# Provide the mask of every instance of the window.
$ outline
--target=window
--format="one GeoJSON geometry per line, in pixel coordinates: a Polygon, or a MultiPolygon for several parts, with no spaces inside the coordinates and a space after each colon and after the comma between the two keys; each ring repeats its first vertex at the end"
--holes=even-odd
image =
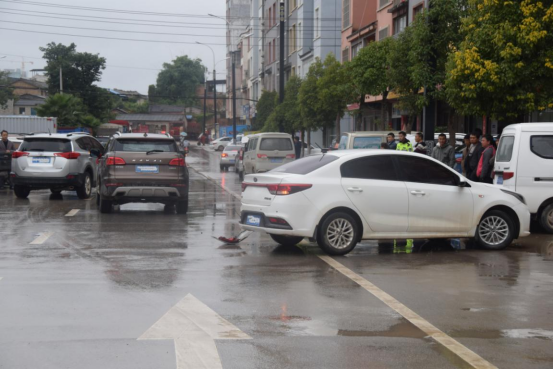
{"type": "Polygon", "coordinates": [[[404,181],[408,182],[421,183],[440,185],[457,186],[459,182],[459,178],[455,173],[439,164],[428,159],[409,156],[395,156],[400,169],[400,175],[404,181]]]}
{"type": "Polygon", "coordinates": [[[295,161],[281,166],[277,168],[272,170],[271,172],[275,172],[295,174],[305,175],[325,166],[330,163],[338,159],[338,157],[336,156],[325,154],[327,155],[319,155],[309,156],[304,158],[300,161],[295,161]]]}
{"type": "Polygon", "coordinates": [[[391,0],[379,0],[379,8],[381,8],[385,6],[391,2],[391,0]]]}
{"type": "Polygon", "coordinates": [[[295,23],[292,27],[292,52],[295,52],[297,50],[296,33],[296,26],[295,23]]]}
{"type": "Polygon", "coordinates": [[[343,50],[342,51],[342,63],[349,61],[349,47],[347,47],[343,50]]]}
{"type": "Polygon", "coordinates": [[[352,0],[342,0],[343,4],[342,5],[343,12],[342,10],[342,28],[344,29],[348,28],[351,24],[350,19],[350,1],[352,0]]]}
{"type": "Polygon", "coordinates": [[[84,137],[77,140],[76,141],[77,144],[80,149],[84,151],[89,151],[92,149],[91,144],[91,142],[84,137]]]}
{"type": "Polygon", "coordinates": [[[513,136],[505,136],[501,138],[500,142],[496,156],[496,161],[499,162],[509,162],[511,161],[514,143],[515,137],[513,136]]]}
{"type": "Polygon", "coordinates": [[[25,115],[26,111],[26,108],[24,107],[20,107],[19,110],[19,114],[21,115],[25,115]]]}
{"type": "Polygon", "coordinates": [[[272,46],[272,52],[273,60],[272,60],[273,62],[276,61],[276,39],[273,39],[272,46]]]}
{"type": "Polygon", "coordinates": [[[364,179],[397,181],[398,179],[397,174],[394,168],[392,158],[390,155],[380,155],[376,156],[372,156],[354,159],[343,164],[340,169],[343,178],[355,178],[364,179]]]}
{"type": "Polygon", "coordinates": [[[37,111],[36,108],[31,108],[31,115],[35,116],[37,115],[37,111]]]}
{"type": "Polygon", "coordinates": [[[299,78],[302,78],[301,70],[301,66],[298,66],[297,69],[297,74],[299,78]]]}
{"type": "MultiPolygon", "coordinates": [[[[553,159],[553,134],[548,136],[531,136],[531,151],[538,156],[545,159],[553,159]]],[[[503,143],[504,137],[500,141],[500,147],[503,143]]]]}
{"type": "Polygon", "coordinates": [[[268,23],[269,28],[273,27],[272,26],[272,8],[269,8],[268,23]]]}
{"type": "Polygon", "coordinates": [[[288,31],[288,47],[289,45],[288,53],[289,55],[292,54],[293,50],[292,32],[292,28],[291,27],[288,31]]]}
{"type": "Polygon", "coordinates": [[[407,14],[403,14],[395,18],[393,22],[393,29],[394,35],[395,35],[403,31],[407,25],[407,14]]]}
{"type": "Polygon", "coordinates": [[[297,44],[298,50],[301,50],[303,45],[302,24],[303,23],[299,23],[298,26],[298,39],[297,44]]]}
{"type": "Polygon", "coordinates": [[[364,45],[360,42],[353,46],[352,47],[352,55],[351,57],[352,59],[355,58],[363,46],[361,45],[364,45]]]}
{"type": "Polygon", "coordinates": [[[161,152],[177,152],[176,146],[174,140],[155,140],[149,139],[145,140],[137,139],[119,139],[115,141],[113,149],[115,151],[138,152],[146,152],[154,150],[161,150],[161,152]]]}
{"type": "Polygon", "coordinates": [[[341,136],[338,149],[340,150],[344,150],[348,148],[347,147],[348,136],[344,135],[345,136],[341,136]]]}
{"type": "Polygon", "coordinates": [[[423,4],[421,4],[413,8],[413,20],[415,20],[417,16],[421,13],[422,13],[423,9],[423,4]]]}
{"type": "Polygon", "coordinates": [[[386,39],[384,38],[388,37],[388,27],[386,27],[379,30],[379,32],[378,37],[379,35],[379,40],[386,39]]]}
{"type": "Polygon", "coordinates": [[[45,152],[71,152],[72,150],[71,141],[63,139],[34,138],[26,138],[21,145],[20,151],[25,151],[30,152],[34,151],[45,152]]]}
{"type": "Polygon", "coordinates": [[[353,149],[380,149],[381,141],[382,143],[382,138],[378,136],[373,136],[375,137],[355,137],[353,143],[353,149]]]}
{"type": "Polygon", "coordinates": [[[272,19],[272,21],[273,27],[276,23],[276,4],[277,3],[273,4],[272,19]]]}
{"type": "Polygon", "coordinates": [[[288,138],[262,138],[259,150],[262,151],[273,151],[277,150],[282,151],[286,151],[293,150],[292,141],[288,138]]]}
{"type": "Polygon", "coordinates": [[[319,38],[320,36],[320,23],[319,12],[319,8],[318,8],[316,9],[315,10],[315,22],[314,26],[315,30],[315,39],[319,38]]]}
{"type": "Polygon", "coordinates": [[[271,60],[272,56],[271,54],[272,52],[272,42],[269,42],[268,53],[267,64],[269,64],[273,61],[271,60]]]}

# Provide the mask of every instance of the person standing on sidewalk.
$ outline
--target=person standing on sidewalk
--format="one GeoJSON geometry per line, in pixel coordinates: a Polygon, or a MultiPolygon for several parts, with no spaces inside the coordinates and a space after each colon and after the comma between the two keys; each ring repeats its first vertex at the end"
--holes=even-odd
{"type": "Polygon", "coordinates": [[[432,156],[435,159],[447,165],[452,168],[454,168],[455,162],[455,150],[447,141],[446,134],[440,134],[438,139],[439,143],[439,146],[437,146],[433,149],[432,156]]]}
{"type": "Polygon", "coordinates": [[[482,183],[486,183],[493,184],[493,180],[491,175],[493,170],[495,156],[496,150],[493,142],[493,138],[490,134],[486,134],[482,136],[481,141],[483,150],[479,160],[476,174],[482,183]]]}
{"type": "Polygon", "coordinates": [[[395,137],[394,133],[390,132],[387,136],[387,138],[388,148],[392,150],[396,150],[397,144],[395,141],[395,137]]]}
{"type": "Polygon", "coordinates": [[[464,143],[465,147],[462,151],[462,158],[461,165],[462,173],[465,177],[467,176],[465,162],[468,157],[469,152],[471,143],[470,142],[470,135],[468,134],[464,136],[464,143]]]}
{"type": "Polygon", "coordinates": [[[1,132],[0,153],[5,154],[9,154],[16,150],[13,144],[8,138],[8,133],[5,129],[1,132]]]}
{"type": "Polygon", "coordinates": [[[481,143],[479,141],[479,137],[477,132],[473,132],[470,136],[470,145],[467,158],[465,160],[465,167],[466,177],[470,180],[478,182],[479,180],[478,175],[477,177],[476,172],[481,154],[483,150],[481,143]]]}
{"type": "Polygon", "coordinates": [[[399,141],[396,146],[396,150],[401,151],[413,152],[413,147],[411,143],[406,137],[406,133],[404,131],[400,131],[402,132],[399,132],[399,141]]]}
{"type": "Polygon", "coordinates": [[[302,146],[302,142],[301,142],[299,137],[295,135],[294,140],[294,146],[296,158],[295,160],[297,160],[301,158],[302,146]]]}
{"type": "Polygon", "coordinates": [[[417,132],[415,135],[415,139],[416,143],[414,147],[414,151],[415,153],[419,153],[425,155],[427,155],[428,149],[426,144],[424,141],[424,136],[422,132],[417,132]]]}

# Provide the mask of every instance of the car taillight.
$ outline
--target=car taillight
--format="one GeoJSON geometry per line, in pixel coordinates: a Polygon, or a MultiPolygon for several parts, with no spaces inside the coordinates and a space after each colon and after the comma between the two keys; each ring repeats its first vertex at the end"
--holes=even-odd
{"type": "Polygon", "coordinates": [[[272,217],[268,217],[267,220],[272,224],[284,226],[289,226],[289,223],[283,219],[281,218],[272,217]]]}
{"type": "Polygon", "coordinates": [[[80,153],[76,152],[66,152],[62,153],[54,153],[54,156],[66,158],[64,159],[76,159],[80,157],[80,153]]]}
{"type": "Polygon", "coordinates": [[[246,183],[242,182],[242,191],[245,191],[246,188],[250,186],[255,187],[264,187],[273,195],[277,195],[281,196],[290,195],[299,192],[303,191],[312,187],[312,184],[266,184],[246,183]]]}
{"type": "Polygon", "coordinates": [[[28,152],[16,151],[12,153],[12,158],[18,158],[24,156],[29,156],[29,153],[28,152]]]}
{"type": "Polygon", "coordinates": [[[174,158],[176,159],[172,159],[169,163],[170,166],[177,166],[184,167],[185,165],[185,160],[182,158],[174,158]]]}
{"type": "Polygon", "coordinates": [[[260,159],[266,159],[269,157],[265,154],[257,154],[257,157],[260,159]]]}
{"type": "Polygon", "coordinates": [[[295,154],[289,154],[285,156],[287,157],[285,158],[290,159],[294,159],[296,157],[295,154]]]}
{"type": "Polygon", "coordinates": [[[507,180],[513,178],[515,173],[513,172],[503,172],[503,180],[507,180]]]}
{"type": "Polygon", "coordinates": [[[221,157],[225,158],[223,157],[228,157],[228,154],[227,153],[223,153],[222,152],[221,157]]]}
{"type": "Polygon", "coordinates": [[[118,165],[126,165],[126,163],[122,158],[118,157],[108,157],[106,160],[106,164],[107,166],[118,165]]]}

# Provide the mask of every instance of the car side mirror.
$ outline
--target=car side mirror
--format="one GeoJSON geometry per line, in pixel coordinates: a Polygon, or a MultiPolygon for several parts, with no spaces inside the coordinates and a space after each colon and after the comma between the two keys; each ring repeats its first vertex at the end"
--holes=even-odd
{"type": "Polygon", "coordinates": [[[93,157],[97,158],[101,158],[102,154],[100,150],[98,149],[91,149],[90,151],[90,155],[93,157]]]}
{"type": "Polygon", "coordinates": [[[469,183],[463,180],[460,180],[459,184],[457,185],[460,187],[465,188],[469,188],[471,187],[469,183]]]}

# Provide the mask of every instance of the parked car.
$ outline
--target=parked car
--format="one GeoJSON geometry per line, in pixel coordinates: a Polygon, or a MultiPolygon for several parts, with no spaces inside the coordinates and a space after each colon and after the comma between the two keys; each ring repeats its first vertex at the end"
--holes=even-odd
{"type": "MultiPolygon", "coordinates": [[[[358,132],[347,132],[342,134],[339,143],[338,150],[357,149],[380,149],[380,144],[387,141],[387,136],[390,131],[360,131],[358,132]]],[[[394,132],[395,136],[398,136],[397,132],[394,132]]]]}
{"type": "Polygon", "coordinates": [[[494,184],[519,193],[526,198],[529,209],[532,215],[548,233],[553,233],[553,123],[526,123],[509,125],[503,130],[495,160],[494,171],[494,184]]]}
{"type": "Polygon", "coordinates": [[[224,147],[225,147],[231,142],[233,138],[231,137],[224,137],[214,140],[210,143],[210,147],[214,149],[216,151],[223,151],[224,147]]]}
{"type": "Polygon", "coordinates": [[[236,158],[239,152],[242,148],[244,146],[238,145],[227,145],[221,154],[220,165],[220,169],[221,171],[228,170],[231,166],[235,166],[236,158]]]}
{"type": "Polygon", "coordinates": [[[305,237],[313,237],[324,251],[333,255],[342,255],[351,251],[359,241],[366,239],[474,238],[479,245],[487,249],[502,249],[509,245],[513,239],[529,235],[530,214],[522,196],[514,192],[486,184],[472,182],[440,162],[424,155],[390,150],[367,150],[363,151],[337,151],[322,155],[310,156],[282,166],[267,173],[247,175],[242,185],[241,227],[247,230],[267,232],[277,243],[284,245],[295,245],[305,237]]]}
{"type": "Polygon", "coordinates": [[[295,153],[294,146],[291,135],[283,133],[261,133],[249,136],[249,140],[245,152],[243,156],[244,174],[265,172],[295,160],[295,153]]]}
{"type": "Polygon", "coordinates": [[[64,190],[76,190],[78,197],[82,199],[90,198],[97,176],[97,159],[91,155],[91,150],[96,150],[102,154],[104,149],[101,143],[86,133],[69,133],[67,134],[30,134],[26,135],[19,149],[12,154],[11,178],[16,196],[20,198],[27,198],[31,190],[42,189],[50,189],[52,193],[59,193],[64,190]]]}
{"type": "Polygon", "coordinates": [[[156,134],[129,133],[116,135],[109,142],[104,156],[98,152],[93,152],[99,159],[97,204],[101,213],[111,213],[114,204],[120,205],[134,202],[147,203],[162,203],[169,209],[175,206],[178,214],[186,214],[188,209],[189,179],[189,174],[186,166],[184,153],[180,151],[173,138],[168,135],[156,134]]]}

